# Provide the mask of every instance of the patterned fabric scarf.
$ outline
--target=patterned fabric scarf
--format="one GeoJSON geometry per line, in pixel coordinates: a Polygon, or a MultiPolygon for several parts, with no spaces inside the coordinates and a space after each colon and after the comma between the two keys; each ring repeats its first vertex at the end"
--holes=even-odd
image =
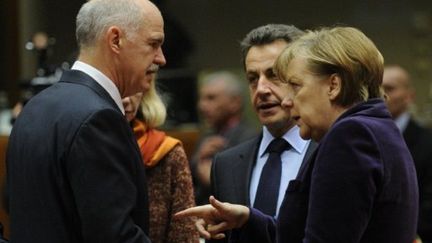
{"type": "Polygon", "coordinates": [[[178,144],[182,144],[180,140],[167,136],[164,132],[154,129],[148,129],[145,123],[137,119],[133,119],[133,131],[137,140],[143,159],[144,164],[146,168],[150,168],[156,166],[162,158],[178,144]]]}

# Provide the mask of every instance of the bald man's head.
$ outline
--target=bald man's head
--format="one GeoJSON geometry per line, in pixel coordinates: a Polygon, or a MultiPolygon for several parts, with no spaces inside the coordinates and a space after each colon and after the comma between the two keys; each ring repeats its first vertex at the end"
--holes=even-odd
{"type": "Polygon", "coordinates": [[[409,74],[406,70],[401,67],[396,65],[386,66],[384,70],[383,81],[383,87],[388,98],[386,101],[388,108],[394,119],[396,118],[408,110],[409,106],[413,103],[414,99],[414,90],[412,86],[411,79],[409,74]]]}

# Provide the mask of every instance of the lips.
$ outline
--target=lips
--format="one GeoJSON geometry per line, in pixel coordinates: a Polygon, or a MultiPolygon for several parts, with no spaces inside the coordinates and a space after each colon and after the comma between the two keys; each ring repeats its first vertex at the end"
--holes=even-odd
{"type": "Polygon", "coordinates": [[[266,102],[264,103],[259,103],[257,106],[258,109],[263,109],[263,110],[272,108],[278,106],[280,106],[280,103],[278,102],[266,102]]]}

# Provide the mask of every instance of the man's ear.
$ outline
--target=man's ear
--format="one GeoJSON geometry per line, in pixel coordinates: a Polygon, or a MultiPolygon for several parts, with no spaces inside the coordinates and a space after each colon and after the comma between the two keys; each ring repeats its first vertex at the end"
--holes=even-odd
{"type": "Polygon", "coordinates": [[[330,76],[328,82],[329,80],[329,87],[328,94],[331,101],[335,100],[339,95],[341,93],[342,85],[342,80],[340,76],[340,75],[335,73],[330,76]]]}
{"type": "Polygon", "coordinates": [[[106,32],[106,38],[109,49],[116,53],[119,53],[122,45],[123,37],[122,39],[123,33],[120,28],[119,28],[116,26],[111,26],[106,32]]]}

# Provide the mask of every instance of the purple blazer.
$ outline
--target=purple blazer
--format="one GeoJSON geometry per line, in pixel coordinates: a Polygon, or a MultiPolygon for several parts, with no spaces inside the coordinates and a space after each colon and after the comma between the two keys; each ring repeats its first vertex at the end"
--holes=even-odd
{"type": "Polygon", "coordinates": [[[366,102],[358,104],[341,115],[321,141],[319,146],[308,162],[302,166],[296,180],[290,181],[277,221],[251,208],[250,221],[243,227],[242,236],[251,238],[251,242],[279,242],[283,243],[312,242],[357,242],[370,243],[379,242],[404,243],[413,242],[416,232],[418,212],[418,192],[416,174],[412,158],[400,133],[381,99],[372,99],[366,102]]]}

